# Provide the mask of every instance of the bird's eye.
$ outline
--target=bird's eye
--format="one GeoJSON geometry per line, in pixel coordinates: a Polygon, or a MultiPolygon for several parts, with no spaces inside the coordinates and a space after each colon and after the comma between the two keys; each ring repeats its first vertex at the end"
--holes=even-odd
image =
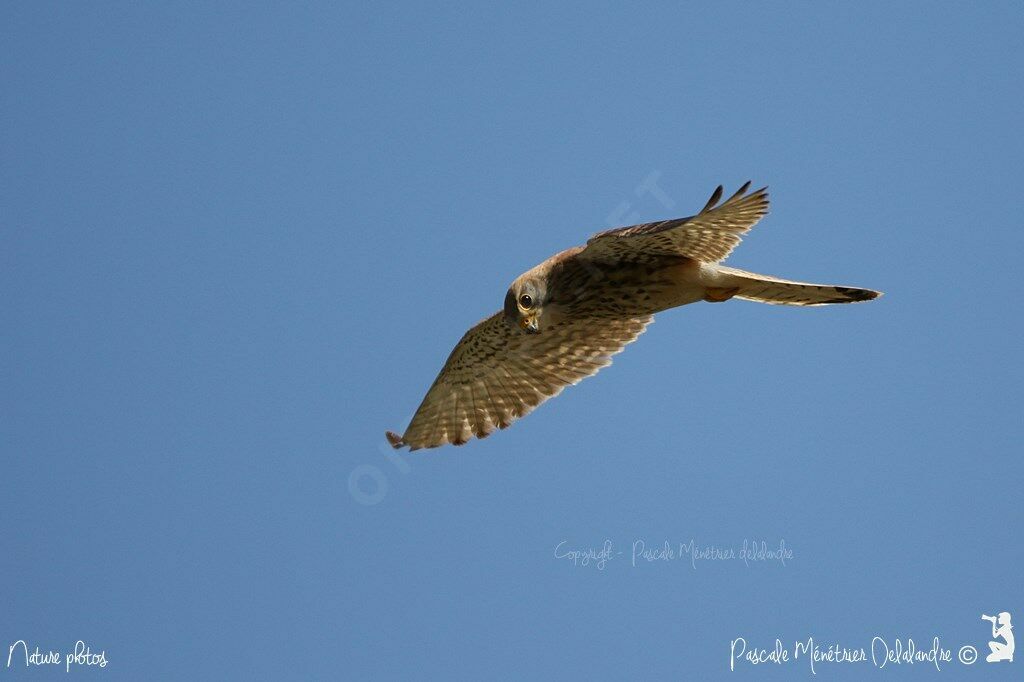
{"type": "Polygon", "coordinates": [[[520,295],[519,301],[520,305],[525,309],[530,309],[533,305],[533,301],[532,297],[527,294],[520,295]]]}

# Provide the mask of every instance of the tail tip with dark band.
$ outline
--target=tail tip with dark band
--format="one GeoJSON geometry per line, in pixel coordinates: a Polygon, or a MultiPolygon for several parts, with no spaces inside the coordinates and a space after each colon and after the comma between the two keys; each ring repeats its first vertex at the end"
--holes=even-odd
{"type": "Polygon", "coordinates": [[[836,302],[860,302],[872,300],[881,296],[882,292],[872,290],[849,287],[835,286],[834,290],[842,296],[836,302]]]}

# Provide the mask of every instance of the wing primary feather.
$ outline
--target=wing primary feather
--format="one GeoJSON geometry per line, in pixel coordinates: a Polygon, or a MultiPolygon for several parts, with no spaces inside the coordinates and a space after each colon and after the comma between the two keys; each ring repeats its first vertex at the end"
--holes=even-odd
{"type": "Polygon", "coordinates": [[[704,207],[700,212],[702,214],[712,209],[716,205],[723,195],[724,188],[721,184],[715,190],[704,207]]]}
{"type": "Polygon", "coordinates": [[[744,194],[748,190],[752,183],[749,179],[744,185],[737,190],[725,203],[727,204],[738,198],[744,194]]]}

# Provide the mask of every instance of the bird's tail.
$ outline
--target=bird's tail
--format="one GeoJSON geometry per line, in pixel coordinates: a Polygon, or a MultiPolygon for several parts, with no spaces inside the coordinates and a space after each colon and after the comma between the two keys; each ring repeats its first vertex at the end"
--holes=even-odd
{"type": "Polygon", "coordinates": [[[842,286],[816,284],[791,281],[722,266],[718,266],[722,285],[738,289],[734,297],[770,304],[804,306],[859,302],[871,300],[880,296],[881,292],[866,289],[842,286]]]}

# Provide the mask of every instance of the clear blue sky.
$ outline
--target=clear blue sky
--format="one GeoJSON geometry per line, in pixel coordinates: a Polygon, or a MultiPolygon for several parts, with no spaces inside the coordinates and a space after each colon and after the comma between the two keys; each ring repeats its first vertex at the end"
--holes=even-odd
{"type": "MultiPolygon", "coordinates": [[[[4,3],[0,11],[0,541],[0,679],[66,678],[64,670],[5,667],[12,642],[67,652],[80,638],[110,661],[93,679],[671,679],[727,677],[731,639],[767,647],[801,638],[864,648],[874,636],[988,651],[986,613],[1012,611],[1022,623],[1021,303],[1024,8],[1020,3],[713,4],[544,8],[209,4],[4,3]],[[499,308],[508,283],[526,268],[614,223],[675,217],[696,211],[719,182],[732,189],[748,179],[771,186],[773,209],[728,263],[780,276],[878,288],[887,296],[868,305],[797,310],[739,302],[669,310],[612,365],[488,441],[389,458],[382,431],[403,427],[453,345],[469,325],[499,308]],[[794,554],[785,564],[663,561],[631,566],[633,541],[687,543],[725,547],[784,541],[794,554]],[[599,548],[607,538],[619,554],[600,571],[555,558],[555,548],[599,548]],[[637,191],[651,177],[665,194],[637,191]]],[[[967,679],[958,661],[943,668],[830,665],[817,679],[967,679]]],[[[735,679],[809,679],[803,662],[739,668],[735,679]]],[[[1024,661],[998,666],[979,661],[969,678],[1009,679],[1024,661]]]]}

